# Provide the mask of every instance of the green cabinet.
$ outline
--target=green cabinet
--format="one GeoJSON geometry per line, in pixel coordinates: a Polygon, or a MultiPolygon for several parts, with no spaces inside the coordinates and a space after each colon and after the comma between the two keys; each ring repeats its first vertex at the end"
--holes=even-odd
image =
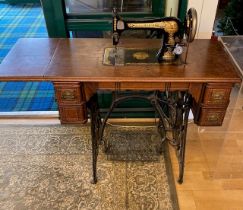
{"type": "MultiPolygon", "coordinates": [[[[111,29],[112,15],[111,10],[113,6],[117,6],[118,10],[121,9],[121,2],[123,2],[123,9],[121,12],[123,17],[164,17],[165,0],[122,0],[124,1],[118,0],[114,1],[108,0],[96,0],[92,1],[86,0],[40,0],[42,4],[44,14],[47,26],[48,33],[50,37],[69,37],[69,32],[80,31],[110,31],[111,29]],[[117,2],[116,4],[112,2],[117,2]]],[[[186,12],[188,0],[180,0],[179,2],[178,17],[182,20],[184,20],[186,12]]]]}
{"type": "Polygon", "coordinates": [[[27,3],[40,3],[40,0],[5,0],[2,2],[10,4],[27,3]]]}

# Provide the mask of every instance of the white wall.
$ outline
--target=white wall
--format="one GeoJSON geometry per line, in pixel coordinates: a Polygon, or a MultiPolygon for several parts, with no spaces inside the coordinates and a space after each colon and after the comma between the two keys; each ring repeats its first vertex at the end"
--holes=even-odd
{"type": "Polygon", "coordinates": [[[201,39],[210,39],[212,34],[214,22],[215,19],[218,2],[218,0],[189,0],[188,4],[188,8],[193,7],[197,10],[198,16],[198,28],[196,36],[196,38],[201,39]]]}
{"type": "Polygon", "coordinates": [[[179,0],[166,0],[165,9],[165,16],[172,16],[177,17],[178,13],[178,10],[179,0]]]}

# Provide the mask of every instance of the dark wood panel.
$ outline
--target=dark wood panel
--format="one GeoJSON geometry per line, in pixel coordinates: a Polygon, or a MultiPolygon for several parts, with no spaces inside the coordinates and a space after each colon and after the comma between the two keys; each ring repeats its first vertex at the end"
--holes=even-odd
{"type": "Polygon", "coordinates": [[[59,114],[61,122],[62,123],[86,123],[87,121],[87,117],[86,102],[85,93],[83,88],[83,84],[79,82],[73,82],[69,83],[65,82],[54,82],[55,92],[58,104],[59,114]]]}
{"type": "Polygon", "coordinates": [[[85,96],[83,93],[79,82],[70,83],[66,83],[58,82],[60,83],[55,82],[54,84],[56,96],[58,103],[61,104],[67,105],[68,104],[81,104],[81,103],[86,101],[85,96]]]}
{"type": "Polygon", "coordinates": [[[155,82],[119,82],[115,83],[109,82],[99,82],[96,88],[98,89],[107,90],[105,89],[112,90],[158,90],[163,91],[167,89],[165,88],[169,88],[171,90],[188,90],[190,84],[188,83],[173,83],[155,82]]]}
{"type": "Polygon", "coordinates": [[[87,112],[86,105],[84,104],[80,105],[77,105],[59,106],[59,114],[61,122],[62,123],[74,123],[83,124],[87,122],[87,112]]]}
{"type": "Polygon", "coordinates": [[[222,109],[216,108],[201,108],[200,112],[200,116],[199,120],[197,124],[203,126],[218,126],[222,125],[224,117],[226,112],[226,108],[220,108],[222,109]]]}
{"type": "Polygon", "coordinates": [[[232,86],[231,84],[207,84],[205,91],[203,103],[206,105],[221,105],[228,104],[232,86]]]}

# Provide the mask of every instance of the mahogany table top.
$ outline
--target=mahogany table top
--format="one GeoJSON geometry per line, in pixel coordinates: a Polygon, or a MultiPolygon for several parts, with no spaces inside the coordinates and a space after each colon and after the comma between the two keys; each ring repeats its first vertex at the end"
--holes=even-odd
{"type": "MultiPolygon", "coordinates": [[[[26,80],[37,81],[42,80],[57,81],[110,82],[206,82],[227,82],[236,83],[241,81],[238,73],[234,65],[221,43],[216,41],[206,40],[196,40],[190,44],[187,62],[187,65],[141,65],[111,66],[103,65],[103,55],[105,47],[112,47],[112,40],[108,39],[62,39],[34,38],[36,39],[25,38],[19,40],[0,65],[0,81],[13,81],[26,80]]],[[[152,39],[122,39],[118,47],[141,48],[155,48],[160,46],[160,40],[152,39]]]]}

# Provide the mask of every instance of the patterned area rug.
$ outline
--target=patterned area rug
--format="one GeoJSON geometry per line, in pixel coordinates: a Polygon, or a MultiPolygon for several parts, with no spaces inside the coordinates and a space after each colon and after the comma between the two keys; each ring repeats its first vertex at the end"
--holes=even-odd
{"type": "MultiPolygon", "coordinates": [[[[108,160],[101,148],[98,159],[98,183],[95,185],[91,183],[92,174],[91,153],[90,130],[88,126],[69,126],[53,125],[51,126],[1,126],[0,141],[0,209],[16,209],[20,210],[47,209],[79,209],[92,210],[96,209],[105,210],[113,209],[120,210],[135,210],[178,209],[174,183],[170,167],[170,160],[166,149],[159,157],[157,161],[114,161],[108,160]]],[[[150,133],[153,137],[155,128],[142,127],[121,128],[108,127],[106,134],[106,138],[110,137],[113,145],[117,142],[129,132],[128,136],[132,137],[130,144],[137,145],[136,139],[142,139],[150,133]]]]}

